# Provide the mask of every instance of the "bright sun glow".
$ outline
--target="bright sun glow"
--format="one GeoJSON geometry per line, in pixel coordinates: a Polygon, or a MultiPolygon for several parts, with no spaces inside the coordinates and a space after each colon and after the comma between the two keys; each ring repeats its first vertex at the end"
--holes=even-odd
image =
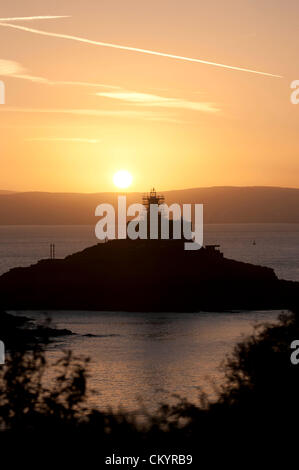
{"type": "Polygon", "coordinates": [[[125,170],[121,170],[114,174],[113,179],[114,185],[121,189],[128,188],[131,184],[133,179],[132,174],[125,170]]]}

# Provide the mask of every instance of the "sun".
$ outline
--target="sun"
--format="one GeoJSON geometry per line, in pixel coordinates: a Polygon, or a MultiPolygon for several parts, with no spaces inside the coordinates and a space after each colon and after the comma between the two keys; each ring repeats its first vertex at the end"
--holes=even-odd
{"type": "Polygon", "coordinates": [[[113,177],[113,181],[116,187],[123,189],[127,188],[131,185],[133,178],[131,174],[131,173],[126,170],[121,170],[116,173],[115,173],[113,177]]]}

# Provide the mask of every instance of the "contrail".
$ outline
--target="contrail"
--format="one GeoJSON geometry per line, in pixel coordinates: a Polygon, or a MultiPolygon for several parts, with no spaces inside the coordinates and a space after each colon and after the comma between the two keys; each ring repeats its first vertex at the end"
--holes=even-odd
{"type": "Polygon", "coordinates": [[[53,19],[70,18],[70,16],[34,16],[30,17],[18,17],[4,18],[0,18],[1,23],[2,22],[15,21],[27,21],[36,20],[53,19]]]}
{"type": "Polygon", "coordinates": [[[53,33],[26,27],[17,25],[4,23],[0,22],[0,26],[2,26],[20,30],[44,36],[54,37],[59,38],[71,40],[83,43],[123,50],[164,57],[185,61],[205,64],[222,68],[245,72],[271,77],[282,78],[282,76],[269,73],[246,68],[222,64],[223,63],[218,63],[201,59],[187,57],[161,52],[127,46],[103,42],[91,40],[75,36],[58,33],[53,33]]]}

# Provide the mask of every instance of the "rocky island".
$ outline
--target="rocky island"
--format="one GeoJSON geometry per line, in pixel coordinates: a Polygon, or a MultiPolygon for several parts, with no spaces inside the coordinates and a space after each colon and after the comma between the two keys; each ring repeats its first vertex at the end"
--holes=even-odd
{"type": "Polygon", "coordinates": [[[223,311],[243,309],[262,309],[291,308],[298,298],[299,282],[279,280],[271,268],[254,265],[225,258],[216,246],[207,246],[197,251],[187,251],[183,249],[184,240],[135,240],[108,240],[62,259],[44,259],[28,267],[13,268],[0,277],[0,295],[2,307],[6,309],[91,310],[114,311],[223,311]]]}

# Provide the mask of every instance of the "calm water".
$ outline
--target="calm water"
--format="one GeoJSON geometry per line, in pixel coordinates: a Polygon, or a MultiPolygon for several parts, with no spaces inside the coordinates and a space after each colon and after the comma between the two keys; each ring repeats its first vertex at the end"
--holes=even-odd
{"type": "MultiPolygon", "coordinates": [[[[120,404],[129,409],[135,409],[139,403],[137,397],[141,397],[146,406],[152,409],[161,401],[168,400],[172,394],[178,394],[196,400],[198,386],[202,385],[211,393],[211,382],[221,383],[222,375],[219,367],[226,355],[232,351],[233,345],[245,335],[250,334],[254,323],[275,320],[280,312],[241,312],[226,314],[217,313],[183,314],[161,314],[86,312],[50,312],[57,326],[71,329],[77,336],[65,339],[52,345],[49,354],[52,361],[58,358],[63,348],[72,348],[75,353],[90,357],[90,386],[98,392],[92,399],[95,404],[116,407],[120,404]]],[[[299,280],[299,225],[255,225],[211,225],[205,227],[205,243],[219,243],[225,256],[241,260],[273,267],[280,278],[299,280]]],[[[0,226],[0,274],[15,266],[26,266],[48,256],[50,243],[55,243],[57,256],[62,257],[96,243],[94,227],[84,226],[25,226],[0,226]]],[[[27,312],[27,315],[40,317],[43,312],[27,312]]]]}
{"type": "MultiPolygon", "coordinates": [[[[210,313],[181,314],[175,313],[155,313],[151,314],[139,313],[103,312],[47,312],[57,326],[70,329],[78,335],[67,338],[53,345],[49,352],[49,360],[58,360],[62,349],[72,349],[75,353],[85,357],[91,357],[89,386],[97,392],[90,400],[96,405],[103,407],[110,405],[116,409],[120,404],[127,409],[136,410],[139,396],[148,409],[155,409],[159,402],[170,401],[173,394],[187,397],[193,401],[197,400],[200,384],[212,397],[213,393],[212,382],[219,385],[223,377],[220,365],[235,343],[251,332],[255,323],[275,321],[279,312],[271,312],[210,313]]],[[[40,318],[43,312],[21,312],[31,317],[40,318]]]]}

